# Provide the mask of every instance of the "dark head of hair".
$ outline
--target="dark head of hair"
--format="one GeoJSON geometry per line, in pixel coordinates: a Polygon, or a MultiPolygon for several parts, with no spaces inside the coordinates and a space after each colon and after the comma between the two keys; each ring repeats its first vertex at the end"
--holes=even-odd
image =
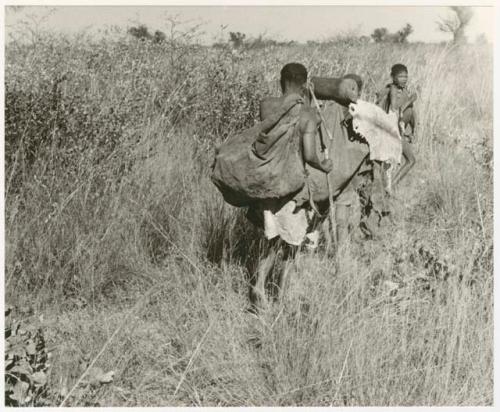
{"type": "Polygon", "coordinates": [[[403,72],[408,73],[408,70],[406,66],[402,64],[398,63],[398,64],[393,65],[391,69],[391,76],[397,76],[398,74],[403,72]]]}
{"type": "Polygon", "coordinates": [[[300,86],[300,85],[304,84],[307,80],[307,70],[302,64],[298,63],[288,63],[281,69],[281,73],[280,82],[282,91],[284,91],[286,82],[289,82],[300,86]]]}
{"type": "Polygon", "coordinates": [[[357,84],[359,92],[361,92],[363,86],[363,82],[361,77],[359,75],[349,73],[351,74],[347,74],[344,76],[342,77],[354,80],[357,84]]]}

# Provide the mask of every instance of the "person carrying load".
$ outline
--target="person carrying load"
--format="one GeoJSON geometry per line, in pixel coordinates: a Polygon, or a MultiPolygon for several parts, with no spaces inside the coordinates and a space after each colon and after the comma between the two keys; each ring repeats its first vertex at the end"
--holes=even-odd
{"type": "MultiPolygon", "coordinates": [[[[318,147],[318,132],[321,121],[319,113],[310,101],[312,93],[307,83],[307,69],[299,63],[290,63],[282,67],[280,81],[283,95],[279,97],[270,97],[263,100],[260,105],[260,121],[265,121],[271,117],[289,95],[295,93],[301,95],[305,102],[299,110],[298,126],[295,132],[299,152],[303,160],[306,173],[305,184],[298,193],[279,199],[268,199],[250,208],[247,215],[253,223],[263,228],[267,239],[280,238],[290,245],[298,246],[305,242],[316,243],[318,234],[315,230],[318,222],[317,210],[308,186],[309,182],[307,176],[314,173],[323,177],[325,184],[327,174],[331,172],[334,164],[326,151],[318,147]],[[320,160],[321,151],[324,158],[320,160]]],[[[351,76],[340,79],[311,77],[311,86],[317,96],[325,100],[334,100],[345,106],[357,99],[359,93],[358,80],[351,76]]],[[[329,204],[322,201],[322,211],[328,210],[329,204]]],[[[335,175],[343,178],[341,172],[335,175]]],[[[264,148],[265,144],[258,147],[264,148]]]]}
{"type": "MultiPolygon", "coordinates": [[[[253,303],[265,301],[264,285],[265,281],[279,257],[286,261],[296,253],[301,244],[313,247],[317,245],[319,235],[318,226],[324,218],[328,209],[332,206],[331,188],[328,186],[326,195],[318,203],[323,215],[318,214],[309,184],[313,184],[312,190],[317,194],[328,181],[327,175],[331,172],[335,165],[328,153],[325,144],[319,144],[318,134],[322,117],[310,100],[314,93],[323,99],[338,101],[334,104],[340,109],[339,103],[346,107],[350,102],[355,102],[359,94],[359,77],[353,78],[335,79],[312,77],[311,86],[307,84],[307,70],[303,65],[296,63],[289,63],[282,68],[280,78],[282,97],[270,97],[263,100],[260,105],[260,120],[264,122],[272,117],[290,94],[298,94],[305,100],[298,113],[298,120],[295,138],[298,143],[297,148],[304,162],[303,167],[306,172],[305,183],[301,190],[279,199],[266,199],[251,206],[248,211],[247,216],[254,225],[263,229],[267,243],[264,258],[259,263],[255,283],[250,289],[250,298],[253,303]],[[320,159],[321,151],[324,158],[320,159]]],[[[339,202],[335,219],[342,223],[338,226],[344,228],[343,222],[347,220],[343,199],[342,189],[337,191],[335,201],[339,202]]],[[[285,262],[280,272],[277,283],[279,291],[283,291],[283,285],[287,271],[285,262]]],[[[266,141],[258,139],[254,147],[260,151],[266,151],[266,141]]],[[[343,117],[340,115],[332,126],[337,135],[343,117]]],[[[341,179],[348,179],[337,170],[336,176],[341,179]]],[[[360,158],[360,162],[367,155],[366,148],[360,158]]],[[[345,231],[338,229],[337,234],[342,236],[345,231]]],[[[345,240],[336,237],[337,244],[345,240]]],[[[334,110],[333,113],[340,113],[341,110],[334,110]]],[[[336,163],[343,166],[342,160],[336,163]]]]}
{"type": "MultiPolygon", "coordinates": [[[[297,247],[310,241],[314,243],[317,232],[314,228],[318,220],[309,201],[311,196],[302,199],[306,186],[307,176],[313,169],[326,185],[326,177],[334,165],[331,159],[324,158],[317,146],[319,118],[315,109],[311,107],[306,68],[299,63],[289,63],[282,68],[280,78],[282,96],[264,99],[260,106],[261,121],[251,128],[230,137],[217,149],[211,177],[227,203],[237,207],[248,207],[247,217],[255,225],[263,229],[267,244],[264,248],[267,255],[259,263],[257,284],[252,289],[253,301],[263,296],[263,283],[273,265],[278,250],[286,255],[295,253],[297,247]]],[[[313,78],[311,82],[316,83],[316,92],[324,98],[330,98],[346,106],[357,99],[359,91],[355,79],[327,79],[313,78]]]]}

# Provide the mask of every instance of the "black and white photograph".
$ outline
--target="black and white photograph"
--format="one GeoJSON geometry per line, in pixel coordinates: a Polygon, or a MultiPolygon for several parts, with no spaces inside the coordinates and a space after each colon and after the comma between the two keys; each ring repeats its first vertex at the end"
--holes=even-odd
{"type": "Polygon", "coordinates": [[[494,407],[494,191],[493,144],[495,116],[494,68],[498,7],[494,2],[278,2],[54,2],[2,2],[3,60],[3,145],[3,239],[4,407],[162,407],[292,407],[355,408],[372,407],[494,407]]]}

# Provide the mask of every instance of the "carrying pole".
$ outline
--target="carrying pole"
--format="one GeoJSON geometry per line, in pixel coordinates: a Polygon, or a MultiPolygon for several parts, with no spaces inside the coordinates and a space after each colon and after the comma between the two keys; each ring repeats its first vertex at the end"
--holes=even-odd
{"type": "MultiPolygon", "coordinates": [[[[330,131],[327,126],[326,122],[321,109],[317,100],[314,93],[314,85],[310,82],[308,82],[308,88],[312,99],[320,117],[321,121],[328,136],[330,145],[325,144],[323,143],[325,147],[324,152],[325,159],[329,159],[329,148],[333,141],[333,137],[330,131]]],[[[329,174],[333,171],[331,171],[326,175],[327,183],[328,193],[330,216],[330,220],[332,232],[333,232],[335,219],[334,218],[334,208],[333,195],[329,177],[329,174]]],[[[334,236],[335,241],[337,236],[334,236]]]]}

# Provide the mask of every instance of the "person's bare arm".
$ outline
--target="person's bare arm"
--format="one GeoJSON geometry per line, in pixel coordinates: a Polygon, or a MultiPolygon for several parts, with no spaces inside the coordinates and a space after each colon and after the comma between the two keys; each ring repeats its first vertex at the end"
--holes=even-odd
{"type": "Polygon", "coordinates": [[[397,101],[397,88],[393,85],[391,85],[390,88],[389,93],[390,105],[389,107],[391,111],[398,113],[398,110],[395,106],[395,102],[397,101]]]}
{"type": "Polygon", "coordinates": [[[330,172],[333,166],[331,159],[320,160],[317,154],[316,145],[317,123],[313,116],[308,114],[304,120],[302,120],[300,125],[302,137],[302,144],[304,160],[306,163],[315,168],[326,173],[330,172]]]}
{"type": "Polygon", "coordinates": [[[402,105],[400,109],[402,114],[408,107],[410,107],[417,99],[417,95],[414,93],[412,93],[409,97],[407,101],[402,105]]]}

